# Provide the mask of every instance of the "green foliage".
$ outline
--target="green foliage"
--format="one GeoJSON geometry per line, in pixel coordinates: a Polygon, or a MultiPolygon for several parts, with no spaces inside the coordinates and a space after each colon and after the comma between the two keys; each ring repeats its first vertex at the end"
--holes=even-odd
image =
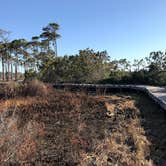
{"type": "Polygon", "coordinates": [[[145,84],[156,85],[161,86],[166,85],[166,52],[158,51],[154,51],[150,53],[149,57],[142,59],[134,59],[133,64],[125,58],[119,59],[110,60],[108,56],[106,50],[101,52],[90,49],[80,50],[78,54],[74,55],[59,57],[57,55],[57,40],[60,36],[58,32],[60,26],[56,23],[49,23],[42,29],[42,33],[38,36],[33,36],[31,41],[27,41],[24,39],[15,39],[10,42],[9,39],[9,32],[4,30],[0,29],[0,56],[2,64],[1,63],[2,68],[1,79],[4,81],[16,80],[16,81],[20,79],[23,80],[21,71],[25,71],[25,76],[24,74],[26,80],[31,80],[35,78],[39,78],[44,81],[53,83],[58,82],[88,83],[98,83],[131,84],[145,84]]]}
{"type": "Polygon", "coordinates": [[[95,52],[94,50],[86,49],[84,50],[80,50],[78,55],[73,56],[55,57],[47,55],[44,60],[41,67],[41,77],[44,81],[49,82],[61,82],[84,83],[99,83],[122,84],[145,84],[162,86],[166,86],[166,72],[162,69],[164,69],[165,59],[165,53],[163,57],[157,56],[153,57],[151,53],[145,62],[144,58],[140,60],[135,60],[133,66],[135,70],[131,72],[131,63],[125,59],[109,61],[109,57],[105,51],[101,52],[95,52]],[[147,65],[145,69],[145,64],[147,65]]]}
{"type": "Polygon", "coordinates": [[[147,80],[148,84],[152,85],[165,86],[166,86],[166,71],[162,71],[160,72],[149,72],[147,76],[147,80]]]}
{"type": "Polygon", "coordinates": [[[24,77],[25,75],[25,80],[32,80],[37,78],[38,76],[37,72],[32,69],[29,69],[31,70],[25,71],[24,77]]]}
{"type": "Polygon", "coordinates": [[[162,86],[166,86],[166,72],[151,72],[143,70],[139,70],[141,71],[128,72],[124,71],[117,71],[111,72],[110,77],[107,79],[101,80],[97,83],[117,84],[144,84],[151,85],[162,86]]]}
{"type": "Polygon", "coordinates": [[[108,77],[109,75],[109,67],[108,62],[109,58],[106,52],[105,51],[101,52],[96,52],[92,50],[88,49],[84,49],[86,50],[80,50],[78,55],[73,56],[69,56],[59,57],[52,59],[46,63],[44,67],[41,69],[42,75],[43,80],[49,82],[63,82],[88,83],[96,82],[97,81],[108,77]]]}
{"type": "Polygon", "coordinates": [[[99,83],[121,84],[144,84],[160,86],[166,86],[166,51],[165,53],[160,51],[156,52],[154,52],[150,53],[150,56],[145,58],[145,61],[144,59],[138,60],[134,60],[134,62],[133,67],[134,71],[126,70],[127,69],[126,66],[130,66],[130,62],[129,64],[126,59],[116,60],[112,61],[111,64],[114,67],[110,74],[109,78],[104,80],[100,80],[99,83]]]}
{"type": "Polygon", "coordinates": [[[149,63],[149,70],[152,71],[157,71],[166,70],[166,52],[156,51],[158,52],[151,52],[149,58],[148,56],[147,60],[149,63]]]}

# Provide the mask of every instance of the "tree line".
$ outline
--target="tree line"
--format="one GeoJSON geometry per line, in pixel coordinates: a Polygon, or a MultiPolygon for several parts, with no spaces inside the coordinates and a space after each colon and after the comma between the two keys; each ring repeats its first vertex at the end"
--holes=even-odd
{"type": "Polygon", "coordinates": [[[38,72],[41,64],[44,61],[52,57],[57,57],[57,44],[56,39],[60,37],[60,36],[57,32],[60,26],[56,23],[49,23],[48,25],[42,28],[42,33],[38,36],[33,36],[30,42],[25,39],[16,39],[12,41],[9,41],[10,32],[5,30],[0,29],[0,51],[1,65],[2,71],[1,76],[1,80],[5,81],[14,80],[18,80],[18,71],[19,69],[19,73],[26,73],[29,71],[33,71],[38,72]]]}
{"type": "Polygon", "coordinates": [[[72,55],[58,56],[57,49],[57,40],[60,36],[57,32],[59,29],[59,25],[56,23],[50,23],[42,29],[42,33],[38,36],[33,36],[31,42],[24,39],[16,39],[12,41],[9,41],[9,31],[0,30],[0,54],[2,70],[1,79],[6,81],[11,80],[18,80],[18,73],[25,73],[24,74],[24,78],[28,79],[36,77],[41,80],[47,82],[63,82],[86,83],[91,83],[132,84],[139,84],[166,85],[166,52],[160,51],[154,51],[149,54],[149,56],[142,59],[136,59],[132,62],[131,62],[125,58],[117,60],[112,58],[108,55],[107,51],[96,51],[88,48],[83,50],[79,50],[78,54],[72,55]],[[18,72],[18,68],[20,71],[18,72]]]}
{"type": "Polygon", "coordinates": [[[42,68],[41,72],[43,81],[50,82],[64,82],[87,83],[99,83],[122,84],[140,84],[159,85],[166,86],[166,52],[156,51],[158,52],[151,52],[149,56],[143,59],[136,60],[132,63],[126,59],[112,60],[108,55],[106,51],[95,51],[89,48],[84,50],[80,50],[78,54],[61,57],[57,57],[50,62],[45,64],[42,68]]]}

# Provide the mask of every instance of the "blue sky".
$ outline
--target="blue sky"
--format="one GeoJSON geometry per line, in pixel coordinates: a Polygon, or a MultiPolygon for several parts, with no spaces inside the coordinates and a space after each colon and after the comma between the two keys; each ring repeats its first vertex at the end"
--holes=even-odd
{"type": "Polygon", "coordinates": [[[0,28],[12,31],[11,32],[11,40],[15,38],[21,38],[30,39],[32,36],[39,35],[43,26],[50,22],[56,22],[61,25],[59,33],[63,36],[58,41],[58,49],[59,55],[69,54],[73,54],[77,53],[79,49],[83,49],[89,47],[98,50],[107,50],[109,54],[112,58],[127,58],[130,60],[136,58],[146,57],[150,51],[165,50],[166,46],[166,0],[0,0],[0,28]]]}

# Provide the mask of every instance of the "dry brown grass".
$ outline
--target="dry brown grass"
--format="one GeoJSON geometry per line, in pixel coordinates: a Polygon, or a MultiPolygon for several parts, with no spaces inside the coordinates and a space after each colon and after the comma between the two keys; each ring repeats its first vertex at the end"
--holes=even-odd
{"type": "Polygon", "coordinates": [[[0,91],[0,95],[6,99],[19,97],[23,97],[32,96],[30,97],[37,96],[44,97],[48,95],[48,89],[46,85],[38,80],[30,80],[32,81],[21,82],[23,83],[12,82],[12,81],[7,83],[3,85],[0,86],[2,86],[0,91]]]}
{"type": "MultiPolygon", "coordinates": [[[[149,131],[153,134],[154,130],[151,126],[152,115],[151,119],[148,119],[149,109],[150,108],[155,110],[158,109],[150,100],[143,96],[139,97],[134,95],[90,96],[83,94],[59,91],[47,88],[46,91],[50,93],[45,95],[45,97],[29,97],[9,99],[1,102],[1,107],[2,109],[0,115],[1,119],[0,132],[0,162],[2,166],[6,164],[17,165],[25,165],[29,166],[33,165],[66,166],[64,165],[75,166],[73,165],[89,166],[93,165],[100,166],[142,166],[140,165],[147,166],[159,165],[164,156],[160,154],[162,151],[165,155],[166,152],[159,146],[157,158],[152,152],[159,144],[151,135],[146,133],[149,131]]],[[[162,121],[162,126],[159,132],[166,126],[166,122],[162,121]]],[[[164,143],[165,135],[161,136],[159,141],[164,143]]],[[[158,112],[158,117],[161,120],[162,113],[158,112]]]]}
{"type": "Polygon", "coordinates": [[[46,85],[38,80],[33,80],[31,81],[25,82],[21,87],[20,95],[27,96],[42,96],[42,97],[47,95],[48,93],[46,85]]]}

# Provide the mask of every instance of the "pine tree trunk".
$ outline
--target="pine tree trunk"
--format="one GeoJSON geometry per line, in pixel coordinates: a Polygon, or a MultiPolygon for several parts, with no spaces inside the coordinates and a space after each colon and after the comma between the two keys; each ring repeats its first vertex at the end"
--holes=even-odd
{"type": "Polygon", "coordinates": [[[2,80],[4,81],[5,80],[5,76],[4,63],[4,58],[2,58],[2,80]]]}
{"type": "Polygon", "coordinates": [[[15,79],[17,82],[17,64],[15,64],[15,79]]]}
{"type": "Polygon", "coordinates": [[[7,81],[9,81],[10,77],[10,64],[8,59],[7,64],[7,81]]]}
{"type": "Polygon", "coordinates": [[[13,80],[13,65],[11,60],[11,80],[13,80]]]}
{"type": "Polygon", "coordinates": [[[57,57],[58,56],[57,53],[58,55],[57,50],[57,42],[55,38],[54,46],[55,52],[55,56],[57,57]]]}
{"type": "Polygon", "coordinates": [[[7,64],[5,64],[5,73],[6,81],[8,81],[8,77],[7,68],[7,64]]]}

